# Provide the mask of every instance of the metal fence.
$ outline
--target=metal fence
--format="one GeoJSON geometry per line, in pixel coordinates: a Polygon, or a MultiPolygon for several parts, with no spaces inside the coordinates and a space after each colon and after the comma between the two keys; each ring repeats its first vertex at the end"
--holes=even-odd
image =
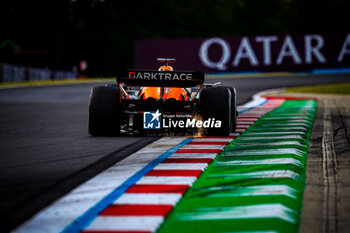
{"type": "Polygon", "coordinates": [[[78,72],[68,71],[60,71],[44,69],[29,67],[14,65],[0,63],[0,82],[15,82],[26,81],[49,80],[55,80],[74,79],[79,77],[78,72]]]}

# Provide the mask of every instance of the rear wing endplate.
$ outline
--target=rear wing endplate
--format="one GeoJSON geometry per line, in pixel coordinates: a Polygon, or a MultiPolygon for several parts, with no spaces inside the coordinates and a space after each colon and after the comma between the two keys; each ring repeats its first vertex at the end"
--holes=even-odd
{"type": "Polygon", "coordinates": [[[123,83],[128,85],[137,86],[145,86],[166,87],[193,87],[197,85],[202,85],[204,82],[204,73],[200,72],[178,71],[157,71],[135,70],[129,70],[122,72],[117,75],[117,83],[123,83]]]}

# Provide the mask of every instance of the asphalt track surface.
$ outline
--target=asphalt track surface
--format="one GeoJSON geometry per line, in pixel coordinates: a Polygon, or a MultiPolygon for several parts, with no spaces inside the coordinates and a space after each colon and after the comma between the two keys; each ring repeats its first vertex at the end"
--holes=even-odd
{"type": "MultiPolygon", "coordinates": [[[[0,226],[3,232],[7,232],[17,226],[43,208],[91,177],[157,139],[157,137],[136,137],[130,136],[109,138],[103,137],[90,137],[87,132],[87,117],[90,88],[99,84],[82,84],[4,89],[0,89],[0,197],[0,226]]],[[[345,75],[302,75],[283,77],[255,77],[229,79],[225,78],[211,79],[207,82],[213,83],[219,81],[228,86],[235,86],[237,90],[238,105],[247,102],[253,94],[266,89],[307,85],[348,82],[350,81],[350,74],[345,75]]]]}

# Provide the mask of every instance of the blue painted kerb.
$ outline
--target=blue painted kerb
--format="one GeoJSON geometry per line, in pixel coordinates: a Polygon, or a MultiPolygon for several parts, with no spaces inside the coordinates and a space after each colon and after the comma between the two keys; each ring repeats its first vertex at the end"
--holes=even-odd
{"type": "Polygon", "coordinates": [[[155,168],[156,166],[189,142],[193,140],[193,138],[188,138],[183,141],[170,149],[148,164],[143,168],[125,181],[119,186],[106,196],[94,206],[92,207],[82,215],[65,228],[61,233],[74,233],[79,232],[86,228],[98,215],[102,211],[113,203],[126,192],[129,188],[135,184],[143,177],[149,172],[155,168]]]}

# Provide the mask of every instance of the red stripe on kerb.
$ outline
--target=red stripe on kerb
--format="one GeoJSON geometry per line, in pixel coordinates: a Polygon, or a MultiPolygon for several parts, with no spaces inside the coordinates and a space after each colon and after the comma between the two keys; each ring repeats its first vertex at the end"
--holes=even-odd
{"type": "Polygon", "coordinates": [[[187,185],[133,185],[133,186],[129,188],[126,192],[127,193],[177,193],[184,194],[186,190],[191,186],[187,185]]]}
{"type": "Polygon", "coordinates": [[[216,154],[221,153],[222,149],[180,149],[175,153],[218,153],[216,154]]]}
{"type": "Polygon", "coordinates": [[[81,233],[152,233],[152,231],[134,231],[130,230],[132,231],[124,230],[83,230],[85,231],[81,231],[81,233]]]}
{"type": "Polygon", "coordinates": [[[144,176],[175,176],[190,177],[195,176],[193,177],[198,177],[202,171],[203,170],[153,170],[149,172],[144,176]]]}
{"type": "Polygon", "coordinates": [[[219,138],[226,139],[230,138],[234,139],[236,137],[234,136],[206,136],[204,137],[197,137],[200,138],[219,138]]]}
{"type": "Polygon", "coordinates": [[[263,113],[243,113],[239,116],[245,118],[259,118],[266,113],[262,114],[263,113]]]}
{"type": "Polygon", "coordinates": [[[148,204],[143,205],[123,204],[121,205],[112,205],[108,207],[99,214],[101,216],[161,216],[165,217],[173,207],[172,205],[146,205],[148,204]]]}
{"type": "Polygon", "coordinates": [[[193,141],[187,144],[188,145],[227,145],[231,142],[226,141],[228,142],[222,141],[223,142],[217,141],[193,141]]]}
{"type": "Polygon", "coordinates": [[[237,117],[239,118],[237,119],[242,118],[246,118],[259,119],[260,117],[261,116],[251,115],[241,115],[237,117]]]}
{"type": "Polygon", "coordinates": [[[165,160],[161,163],[208,163],[208,164],[214,159],[209,158],[169,158],[165,160]]]}

